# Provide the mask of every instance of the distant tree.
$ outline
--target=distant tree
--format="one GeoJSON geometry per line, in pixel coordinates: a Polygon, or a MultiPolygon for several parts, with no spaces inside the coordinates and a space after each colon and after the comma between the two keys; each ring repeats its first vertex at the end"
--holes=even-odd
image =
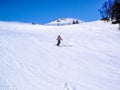
{"type": "Polygon", "coordinates": [[[79,24],[79,22],[80,21],[76,20],[76,24],[79,24]]]}
{"type": "Polygon", "coordinates": [[[57,22],[60,22],[60,20],[57,20],[57,22]]]}
{"type": "Polygon", "coordinates": [[[109,19],[110,17],[111,19],[111,12],[114,2],[113,0],[108,0],[104,2],[102,6],[98,11],[99,11],[102,18],[101,20],[103,20],[108,21],[109,19]]]}
{"type": "Polygon", "coordinates": [[[73,19],[73,24],[77,24],[76,23],[73,19]]]}
{"type": "Polygon", "coordinates": [[[100,10],[99,8],[100,15],[101,13],[102,19],[100,20],[107,20],[111,19],[113,25],[114,24],[119,24],[119,30],[120,28],[120,0],[106,0],[108,1],[104,2],[102,7],[101,8],[100,10]]]}
{"type": "Polygon", "coordinates": [[[32,25],[35,25],[34,21],[33,23],[32,21],[32,25]]]}
{"type": "Polygon", "coordinates": [[[114,4],[112,8],[112,10],[111,19],[113,24],[119,24],[119,31],[120,29],[120,0],[115,0],[114,4]]]}

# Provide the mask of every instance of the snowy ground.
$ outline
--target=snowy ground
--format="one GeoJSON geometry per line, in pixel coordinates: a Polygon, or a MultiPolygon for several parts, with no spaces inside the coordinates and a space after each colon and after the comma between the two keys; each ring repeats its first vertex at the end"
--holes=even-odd
{"type": "Polygon", "coordinates": [[[104,23],[100,21],[91,22],[83,23],[78,25],[56,26],[51,26],[33,25],[21,23],[0,22],[0,90],[120,90],[120,32],[117,28],[117,25],[112,25],[109,23],[104,23]],[[56,47],[56,39],[58,35],[62,36],[63,40],[60,47],[56,47]]]}

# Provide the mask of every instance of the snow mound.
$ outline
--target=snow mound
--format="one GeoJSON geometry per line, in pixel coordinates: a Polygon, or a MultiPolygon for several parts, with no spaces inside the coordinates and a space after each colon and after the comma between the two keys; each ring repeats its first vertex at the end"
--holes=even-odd
{"type": "Polygon", "coordinates": [[[78,24],[82,23],[84,22],[78,19],[72,18],[61,18],[59,19],[58,19],[47,24],[45,25],[54,25],[61,26],[65,25],[78,24]]]}

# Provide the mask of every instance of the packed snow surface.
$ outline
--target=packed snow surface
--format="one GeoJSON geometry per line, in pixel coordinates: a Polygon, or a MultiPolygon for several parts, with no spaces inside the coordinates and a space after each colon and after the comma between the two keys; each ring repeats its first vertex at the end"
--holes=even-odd
{"type": "Polygon", "coordinates": [[[80,24],[75,25],[59,26],[54,26],[34,25],[22,23],[10,22],[0,22],[0,90],[120,90],[120,31],[117,29],[118,25],[113,25],[109,23],[105,23],[101,21],[96,21],[94,22],[88,22],[80,24]],[[56,45],[57,42],[56,39],[59,34],[63,39],[59,48],[56,45]]]}

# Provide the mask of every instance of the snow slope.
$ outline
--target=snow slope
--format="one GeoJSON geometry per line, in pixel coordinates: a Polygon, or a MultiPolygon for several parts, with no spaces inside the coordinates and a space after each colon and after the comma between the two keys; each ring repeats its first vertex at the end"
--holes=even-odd
{"type": "Polygon", "coordinates": [[[66,26],[52,26],[34,25],[11,22],[0,22],[0,90],[120,90],[120,35],[120,31],[117,30],[117,26],[109,23],[104,23],[100,21],[96,21],[94,22],[89,22],[81,24],[66,26]],[[62,43],[60,48],[56,46],[56,39],[57,35],[61,35],[63,39],[62,43]]]}

